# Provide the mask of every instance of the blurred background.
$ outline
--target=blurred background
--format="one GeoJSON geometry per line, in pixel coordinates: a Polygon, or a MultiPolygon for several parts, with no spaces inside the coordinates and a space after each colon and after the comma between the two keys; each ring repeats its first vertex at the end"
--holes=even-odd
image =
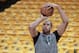
{"type": "MultiPolygon", "coordinates": [[[[58,53],[79,53],[79,16],[78,18],[79,14],[79,0],[0,0],[0,53],[35,53],[35,51],[32,37],[31,36],[28,29],[29,24],[37,19],[40,15],[40,9],[42,5],[48,2],[55,3],[60,5],[67,15],[69,19],[69,24],[66,31],[65,31],[63,35],[60,39],[58,43],[58,53]]],[[[56,28],[61,22],[60,15],[57,10],[56,8],[54,12],[54,14],[50,17],[52,18],[48,18],[53,22],[54,27],[53,25],[54,29],[53,27],[52,31],[56,30],[56,28]]],[[[41,24],[36,28],[40,31],[41,31],[41,25],[43,24],[41,24]]]]}

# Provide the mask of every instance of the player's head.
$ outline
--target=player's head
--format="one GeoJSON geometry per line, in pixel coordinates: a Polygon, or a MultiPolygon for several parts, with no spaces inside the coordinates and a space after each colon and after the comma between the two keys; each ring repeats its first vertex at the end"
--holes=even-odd
{"type": "Polygon", "coordinates": [[[44,34],[49,34],[52,28],[52,22],[48,20],[46,20],[43,24],[42,29],[44,34]]]}

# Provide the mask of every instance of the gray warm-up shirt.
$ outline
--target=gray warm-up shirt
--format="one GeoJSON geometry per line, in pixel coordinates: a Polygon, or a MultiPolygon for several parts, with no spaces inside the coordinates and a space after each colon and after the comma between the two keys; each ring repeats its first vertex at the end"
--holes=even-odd
{"type": "Polygon", "coordinates": [[[37,36],[32,39],[34,39],[35,49],[35,53],[58,53],[57,44],[58,41],[60,37],[57,31],[54,32],[48,35],[46,35],[42,33],[38,32],[38,35],[37,36]]]}

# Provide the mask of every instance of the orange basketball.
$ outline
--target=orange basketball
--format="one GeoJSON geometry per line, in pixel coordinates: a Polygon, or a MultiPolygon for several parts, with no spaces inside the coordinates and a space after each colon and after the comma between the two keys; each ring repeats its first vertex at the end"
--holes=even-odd
{"type": "Polygon", "coordinates": [[[54,12],[54,8],[50,6],[44,6],[46,7],[42,7],[41,10],[41,14],[44,16],[52,16],[53,12],[54,12]]]}

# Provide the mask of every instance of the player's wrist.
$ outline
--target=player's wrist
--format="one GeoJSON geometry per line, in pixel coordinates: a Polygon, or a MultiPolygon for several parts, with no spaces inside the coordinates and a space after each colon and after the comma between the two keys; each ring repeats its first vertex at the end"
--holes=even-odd
{"type": "Polygon", "coordinates": [[[42,18],[40,19],[47,19],[48,17],[43,15],[39,16],[42,18]]]}
{"type": "Polygon", "coordinates": [[[61,9],[61,6],[59,5],[56,6],[57,9],[61,9]]]}

